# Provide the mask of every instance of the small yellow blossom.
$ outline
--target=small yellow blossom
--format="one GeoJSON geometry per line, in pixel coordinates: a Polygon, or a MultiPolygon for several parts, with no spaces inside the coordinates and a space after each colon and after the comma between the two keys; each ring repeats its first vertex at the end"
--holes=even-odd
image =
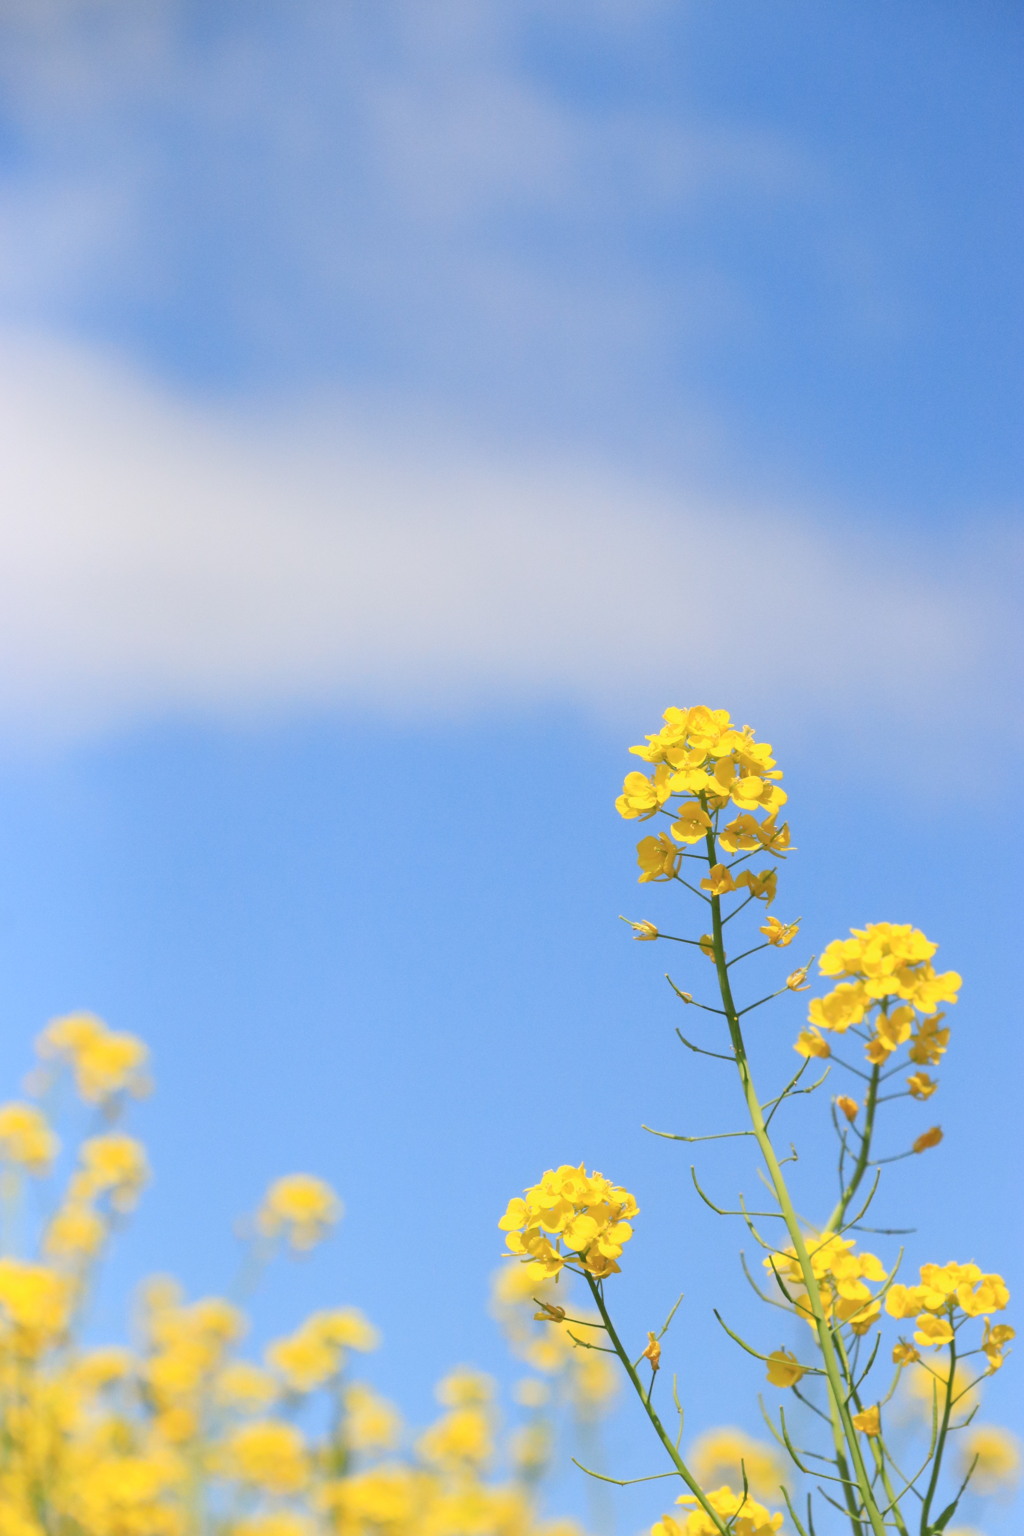
{"type": "Polygon", "coordinates": [[[791,1387],[796,1385],[806,1373],[805,1368],[798,1363],[795,1356],[783,1347],[769,1354],[767,1362],[767,1379],[773,1385],[781,1387],[791,1387]]]}
{"type": "Polygon", "coordinates": [[[709,959],[713,961],[715,957],[714,937],[710,934],[706,933],[700,936],[699,945],[703,954],[709,959]]]}
{"type": "Polygon", "coordinates": [[[856,1118],[859,1111],[859,1105],[855,1100],[848,1096],[844,1095],[839,1095],[835,1101],[837,1106],[848,1121],[853,1122],[856,1118]]]}
{"type": "Polygon", "coordinates": [[[658,1371],[660,1367],[662,1348],[659,1340],[654,1333],[648,1331],[648,1343],[641,1357],[647,1359],[650,1363],[654,1372],[658,1371]]]}
{"type": "Polygon", "coordinates": [[[936,1348],[950,1343],[954,1337],[954,1332],[948,1318],[930,1313],[922,1313],[917,1319],[917,1324],[913,1337],[918,1346],[936,1348]]]}
{"type": "Polygon", "coordinates": [[[149,1175],[149,1169],[144,1149],[138,1141],[124,1133],[112,1132],[85,1140],[81,1148],[82,1171],[75,1185],[77,1193],[89,1197],[108,1196],[115,1210],[125,1212],[133,1208],[149,1175]]]}
{"type": "Polygon", "coordinates": [[[880,1411],[878,1405],[873,1405],[852,1415],[852,1423],[860,1431],[870,1437],[878,1436],[880,1432],[880,1411]]]}
{"type": "Polygon", "coordinates": [[[671,834],[678,842],[692,844],[700,841],[711,827],[711,821],[706,811],[696,802],[685,802],[679,809],[678,819],[671,826],[671,834]]]}
{"type": "Polygon", "coordinates": [[[736,889],[743,887],[747,888],[752,896],[765,901],[766,906],[770,906],[774,900],[777,893],[777,885],[778,875],[776,869],[768,869],[757,874],[748,870],[743,871],[735,878],[736,889]]]}
{"type": "Polygon", "coordinates": [[[901,1339],[893,1348],[892,1357],[894,1363],[901,1366],[905,1366],[919,1361],[920,1357],[916,1347],[901,1339]]]}
{"type": "Polygon", "coordinates": [[[812,1027],[801,1031],[795,1043],[793,1049],[806,1058],[828,1058],[831,1054],[831,1047],[821,1034],[817,1028],[812,1027]]]}
{"type": "Polygon", "coordinates": [[[312,1175],[299,1173],[278,1178],[268,1189],[256,1218],[258,1230],[268,1238],[283,1234],[294,1249],[304,1251],[316,1246],[342,1215],[342,1205],[335,1193],[325,1181],[312,1175]]]}
{"type": "Polygon", "coordinates": [[[924,1072],[917,1072],[907,1077],[907,1086],[912,1097],[922,1101],[931,1097],[937,1089],[939,1083],[924,1072]]]}
{"type": "Polygon", "coordinates": [[[801,991],[806,989],[809,985],[807,980],[807,976],[809,965],[805,965],[791,973],[787,978],[785,984],[788,989],[792,991],[801,991]]]}
{"type": "Polygon", "coordinates": [[[799,922],[785,924],[773,916],[769,916],[759,931],[766,936],[768,943],[777,947],[787,947],[799,933],[799,922]]]}
{"type": "Polygon", "coordinates": [[[34,1105],[22,1102],[10,1102],[0,1106],[0,1160],[10,1163],[36,1175],[47,1175],[59,1149],[59,1142],[42,1112],[34,1105]]]}
{"type": "Polygon", "coordinates": [[[41,1033],[36,1047],[42,1057],[66,1061],[71,1065],[79,1094],[88,1102],[103,1102],[124,1090],[138,1096],[148,1091],[149,1084],[144,1072],[148,1054],[145,1044],[136,1036],[129,1033],[112,1031],[95,1015],[80,1013],[57,1018],[41,1033]]]}
{"type": "Polygon", "coordinates": [[[647,920],[634,921],[626,920],[634,930],[634,939],[644,941],[653,941],[660,937],[659,931],[655,924],[647,920]]]}
{"type": "Polygon", "coordinates": [[[692,1494],[680,1495],[676,1503],[688,1512],[681,1522],[667,1515],[651,1527],[650,1536],[717,1536],[722,1524],[735,1536],[775,1536],[784,1522],[781,1512],[772,1513],[748,1493],[734,1491],[731,1485],[726,1484],[705,1493],[705,1498],[718,1517],[720,1524],[716,1525],[692,1494]]]}
{"type": "Polygon", "coordinates": [[[708,876],[703,878],[700,882],[701,887],[710,892],[714,896],[720,897],[736,890],[736,882],[727,866],[717,863],[711,867],[708,876]]]}
{"type": "Polygon", "coordinates": [[[991,1374],[1003,1365],[1003,1356],[1006,1345],[1015,1338],[1015,1330],[1011,1325],[1005,1324],[992,1325],[990,1321],[985,1319],[982,1348],[987,1358],[988,1365],[986,1374],[991,1374]]]}
{"type": "Polygon", "coordinates": [[[655,836],[647,836],[637,844],[637,862],[642,872],[638,878],[640,883],[661,882],[671,880],[677,873],[682,857],[682,850],[676,846],[668,834],[663,832],[655,836]]]}
{"type": "Polygon", "coordinates": [[[942,1127],[934,1126],[914,1139],[911,1150],[915,1153],[921,1153],[939,1144],[943,1138],[942,1127]]]}
{"type": "Polygon", "coordinates": [[[668,798],[671,791],[668,784],[669,770],[663,763],[657,767],[653,778],[638,771],[629,773],[624,780],[622,793],[615,803],[616,810],[626,819],[647,819],[656,813],[668,798]]]}

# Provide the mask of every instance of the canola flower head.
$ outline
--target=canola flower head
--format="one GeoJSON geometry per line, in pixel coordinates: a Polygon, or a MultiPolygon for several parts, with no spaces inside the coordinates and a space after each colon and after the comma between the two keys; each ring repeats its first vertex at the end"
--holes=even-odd
{"type": "Polygon", "coordinates": [[[539,1182],[526,1190],[523,1198],[513,1197],[498,1224],[506,1234],[506,1246],[511,1254],[538,1263],[549,1274],[555,1275],[568,1263],[578,1262],[595,1279],[620,1271],[617,1261],[632,1235],[631,1219],[639,1212],[633,1195],[596,1172],[588,1175],[584,1165],[565,1165],[546,1171],[539,1182]]]}
{"type": "Polygon", "coordinates": [[[47,1175],[59,1150],[59,1141],[43,1113],[36,1105],[18,1101],[11,1101],[0,1106],[0,1160],[38,1176],[47,1175]]]}
{"type": "Polygon", "coordinates": [[[273,1238],[283,1235],[293,1249],[304,1251],[313,1248],[341,1218],[343,1207],[338,1197],[326,1181],[310,1174],[296,1173],[278,1178],[269,1186],[256,1218],[257,1229],[264,1237],[273,1238]]]}
{"type": "MultiPolygon", "coordinates": [[[[807,1021],[817,1030],[843,1034],[852,1027],[866,1025],[869,1035],[864,1052],[871,1066],[885,1066],[904,1044],[911,1061],[919,1065],[935,1065],[948,1046],[949,1030],[942,1027],[941,1003],[955,1003],[963,980],[956,971],[937,972],[931,963],[939,947],[911,925],[882,922],[851,930],[850,937],[828,943],[819,961],[820,974],[837,980],[831,992],[810,1001],[807,1021]]],[[[922,1082],[908,1084],[914,1097],[928,1097],[935,1086],[925,1073],[922,1082]]]]}
{"type": "MultiPolygon", "coordinates": [[[[707,1492],[705,1497],[716,1514],[727,1524],[732,1536],[776,1536],[784,1521],[781,1512],[772,1513],[748,1492],[737,1491],[728,1483],[707,1492]]],[[[675,1502],[686,1512],[682,1518],[667,1515],[650,1528],[650,1536],[719,1536],[719,1529],[692,1494],[683,1494],[675,1502]]]]}
{"type": "Polygon", "coordinates": [[[89,1013],[76,1013],[53,1020],[37,1038],[37,1050],[42,1059],[52,1059],[70,1064],[80,1096],[89,1103],[102,1103],[124,1091],[138,1097],[149,1091],[150,1084],[146,1072],[148,1049],[143,1041],[135,1034],[110,1030],[102,1020],[89,1013]]]}

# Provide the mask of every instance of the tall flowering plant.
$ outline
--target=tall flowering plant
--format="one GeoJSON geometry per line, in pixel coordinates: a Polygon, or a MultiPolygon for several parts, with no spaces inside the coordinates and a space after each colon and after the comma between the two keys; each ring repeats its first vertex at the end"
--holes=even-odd
{"type": "MultiPolygon", "coordinates": [[[[569,1272],[584,1280],[597,1310],[602,1343],[577,1333],[578,1348],[601,1348],[617,1358],[674,1472],[685,1486],[676,1511],[653,1526],[652,1536],[773,1536],[788,1517],[799,1536],[815,1536],[838,1515],[851,1536],[955,1536],[953,1524],[967,1489],[991,1487],[1017,1458],[1011,1436],[975,1422],[980,1383],[999,1368],[1015,1330],[1002,1318],[1010,1296],[1003,1278],[972,1261],[923,1264],[912,1274],[898,1256],[864,1251],[858,1240],[887,1163],[925,1153],[942,1139],[938,1125],[924,1126],[903,1152],[879,1157],[876,1140],[886,1105],[901,1097],[928,1104],[939,1086],[933,1074],[951,1038],[944,1009],[956,1002],[962,978],[935,967],[936,945],[911,925],[875,922],[829,944],[817,964],[827,990],[809,999],[806,1023],[794,1044],[798,1062],[787,1084],[765,1097],[754,1078],[745,1032],[750,1014],[782,996],[810,991],[812,960],[789,971],[767,996],[744,999],[738,967],[757,952],[788,950],[800,926],[772,914],[781,863],[792,849],[782,777],[770,747],[723,711],[698,706],[665,710],[663,727],[630,750],[648,766],[628,774],[615,807],[624,819],[650,825],[637,847],[640,883],[671,883],[700,915],[700,932],[668,935],[647,919],[630,922],[637,940],[685,945],[712,979],[710,998],[669,983],[681,1004],[710,1021],[714,1034],[700,1043],[677,1031],[689,1051],[732,1064],[745,1119],[739,1134],[755,1141],[770,1197],[764,1210],[724,1210],[695,1188],[719,1215],[740,1217],[764,1253],[761,1298],[805,1324],[804,1344],[796,1352],[731,1335],[739,1347],[762,1362],[768,1384],[804,1404],[809,1430],[797,1435],[782,1403],[765,1415],[779,1455],[734,1433],[726,1456],[681,1452],[682,1409],[674,1393],[680,1432],[672,1433],[656,1395],[667,1323],[639,1349],[628,1349],[612,1318],[609,1292],[638,1210],[634,1196],[583,1165],[552,1169],[509,1206],[501,1221],[510,1255],[547,1278],[569,1272]],[[797,1095],[827,1095],[837,1147],[838,1185],[834,1206],[813,1225],[799,1216],[775,1140],[777,1117],[797,1095]],[[926,1430],[911,1462],[893,1429],[906,1390],[926,1407],[926,1430]],[[731,1461],[731,1477],[715,1488],[713,1473],[731,1461]]],[[[574,1320],[549,1300],[540,1314],[571,1333],[574,1320]]],[[[685,1143],[718,1138],[657,1133],[685,1143]]]]}

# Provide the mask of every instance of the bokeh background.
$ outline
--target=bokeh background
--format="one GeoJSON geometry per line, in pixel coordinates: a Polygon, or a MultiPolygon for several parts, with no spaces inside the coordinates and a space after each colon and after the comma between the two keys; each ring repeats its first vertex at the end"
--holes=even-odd
{"type": "MultiPolygon", "coordinates": [[[[937,1117],[947,1139],[891,1176],[879,1225],[916,1226],[910,1259],[973,1258],[1020,1281],[1020,826],[1009,795],[1020,773],[1021,13],[1016,4],[665,0],[3,0],[0,11],[0,1058],[9,1094],[29,1063],[29,1036],[53,1014],[84,1006],[151,1041],[159,1091],[137,1114],[157,1178],[94,1306],[97,1336],[118,1331],[126,1289],[147,1271],[176,1268],[196,1294],[223,1287],[235,1267],[233,1225],[275,1173],[308,1168],[340,1188],[348,1215],[325,1254],[273,1272],[256,1307],[260,1335],[292,1326],[312,1304],[361,1303],[385,1333],[373,1379],[422,1422],[436,1375],[458,1360],[510,1374],[485,1302],[504,1201],[554,1161],[584,1159],[638,1191],[643,1211],[616,1302],[635,1329],[652,1327],[684,1289],[671,1351],[693,1428],[730,1421],[756,1432],[760,1370],[713,1328],[712,1301],[763,1332],[737,1274],[735,1233],[697,1202],[685,1148],[646,1137],[641,1122],[697,1133],[736,1123],[731,1085],[678,1047],[661,949],[631,943],[616,915],[662,917],[666,894],[634,885],[634,831],[611,811],[627,756],[668,702],[723,705],[774,742],[786,773],[795,843],[777,911],[803,918],[808,953],[864,920],[919,923],[966,980],[939,1099],[894,1115],[894,1149],[937,1117]]],[[[796,998],[758,1026],[764,1075],[783,1073],[804,1010],[796,998]]],[[[607,1467],[621,1477],[658,1469],[641,1424],[617,1419],[607,1467]]],[[[723,1197],[754,1179],[748,1157],[719,1147],[701,1165],[723,1197]]],[[[1024,1427],[1014,1363],[991,1386],[984,1415],[1024,1427]]],[[[623,1532],[661,1512],[657,1484],[618,1501],[623,1532]]],[[[808,1154],[798,1168],[808,1205],[827,1199],[833,1172],[808,1154]]],[[[791,1134],[810,1151],[821,1131],[797,1115],[791,1134]]],[[[569,1469],[557,1498],[576,1507],[579,1477],[569,1469]]],[[[1018,1529],[1007,1505],[985,1531],[1018,1529]]]]}

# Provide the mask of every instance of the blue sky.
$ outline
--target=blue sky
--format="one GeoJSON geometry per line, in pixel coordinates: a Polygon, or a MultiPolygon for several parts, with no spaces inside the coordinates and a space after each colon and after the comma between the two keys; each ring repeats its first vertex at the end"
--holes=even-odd
{"type": "MultiPolygon", "coordinates": [[[[86,1005],[153,1042],[160,1094],[139,1113],[158,1176],[100,1309],[112,1321],[119,1284],[172,1264],[198,1289],[216,1288],[231,1267],[230,1225],[274,1172],[306,1166],[333,1178],[349,1211],[328,1256],[270,1279],[259,1318],[265,1332],[329,1297],[365,1304],[386,1335],[377,1379],[422,1418],[432,1378],[455,1358],[501,1365],[482,1299],[503,1201],[553,1160],[584,1158],[640,1191],[645,1245],[621,1304],[639,1329],[683,1287],[686,1368],[707,1392],[694,1424],[738,1417],[728,1357],[706,1322],[738,1243],[697,1208],[678,1149],[644,1138],[639,1122],[717,1129],[732,1110],[672,1043],[673,1014],[655,946],[631,945],[615,915],[658,916],[655,896],[634,886],[631,835],[610,809],[632,743],[671,701],[723,704],[775,742],[790,786],[796,844],[780,912],[803,915],[810,948],[867,919],[919,922],[967,980],[939,1110],[947,1143],[893,1177],[892,1217],[919,1216],[921,1254],[1016,1270],[1018,827],[994,822],[1019,758],[1020,386],[1020,12],[1007,5],[594,4],[36,2],[0,16],[0,393],[4,436],[0,579],[0,1063],[14,1084],[32,1032],[54,1013],[86,1005]],[[458,1203],[459,1222],[439,1233],[430,1214],[437,1198],[458,1203]],[[428,1255],[410,1266],[407,1230],[428,1255]]],[[[795,1002],[764,1044],[767,1071],[782,1069],[800,1012],[795,1002]]],[[[1019,1390],[1000,1378],[990,1408],[1021,1423],[1019,1390]]],[[[643,1442],[624,1426],[621,1454],[638,1471],[643,1442]]]]}

